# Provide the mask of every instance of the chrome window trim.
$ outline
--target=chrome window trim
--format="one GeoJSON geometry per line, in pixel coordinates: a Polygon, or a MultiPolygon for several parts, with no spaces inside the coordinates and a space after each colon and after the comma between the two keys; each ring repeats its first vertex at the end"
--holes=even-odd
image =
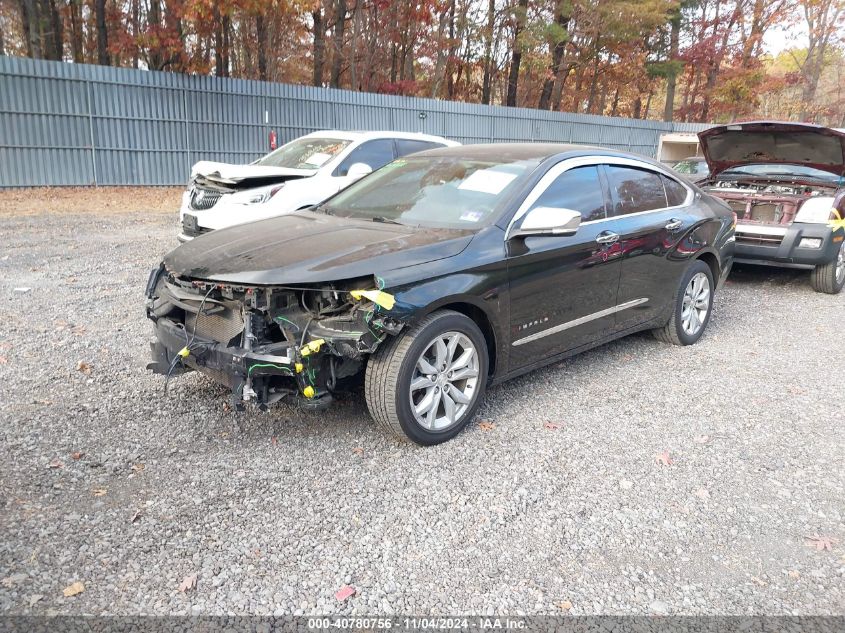
{"type": "Polygon", "coordinates": [[[589,322],[649,302],[649,298],[638,298],[598,312],[587,315],[541,331],[527,336],[512,342],[512,346],[519,346],[545,337],[589,322]]]}
{"type": "Polygon", "coordinates": [[[582,156],[563,160],[549,169],[526,197],[510,221],[505,232],[505,240],[509,239],[515,223],[520,220],[557,177],[575,167],[609,165],[629,166],[666,176],[685,188],[687,195],[682,204],[617,216],[613,215],[601,219],[582,222],[581,226],[600,223],[618,219],[682,208],[690,205],[694,199],[695,193],[688,185],[674,176],[665,168],[632,158],[608,156],[582,156]]]}

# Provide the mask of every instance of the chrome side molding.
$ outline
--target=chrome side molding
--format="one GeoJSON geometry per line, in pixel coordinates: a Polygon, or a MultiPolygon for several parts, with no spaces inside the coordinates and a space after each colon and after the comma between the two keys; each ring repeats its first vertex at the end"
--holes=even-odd
{"type": "Polygon", "coordinates": [[[587,315],[571,321],[538,332],[512,342],[512,346],[517,346],[532,342],[539,339],[592,321],[648,302],[649,298],[638,298],[592,314],[587,315]]]}

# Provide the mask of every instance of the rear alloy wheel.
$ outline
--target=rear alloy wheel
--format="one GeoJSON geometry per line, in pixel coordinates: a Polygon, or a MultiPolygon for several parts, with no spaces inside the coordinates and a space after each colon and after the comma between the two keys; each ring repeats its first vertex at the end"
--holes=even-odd
{"type": "Polygon", "coordinates": [[[665,327],[652,330],[658,340],[677,345],[688,345],[693,344],[701,338],[708,323],[712,312],[714,283],[712,273],[708,265],[700,260],[695,260],[683,276],[677,295],[671,318],[665,327]]]}
{"type": "Polygon", "coordinates": [[[385,341],[368,362],[366,373],[366,399],[371,415],[384,429],[397,436],[424,445],[438,444],[455,436],[473,416],[486,388],[488,361],[486,341],[478,326],[469,318],[459,313],[444,310],[431,314],[401,336],[385,341]]]}
{"type": "Polygon", "coordinates": [[[838,294],[845,286],[845,240],[840,245],[836,258],[832,261],[824,265],[817,266],[811,273],[811,283],[813,288],[818,292],[830,294],[838,294]]]}

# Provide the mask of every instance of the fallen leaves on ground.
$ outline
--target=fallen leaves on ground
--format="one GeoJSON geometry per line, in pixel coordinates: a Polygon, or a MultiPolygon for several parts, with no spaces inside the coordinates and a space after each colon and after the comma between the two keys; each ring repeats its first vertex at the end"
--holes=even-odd
{"type": "Polygon", "coordinates": [[[544,424],[544,428],[548,430],[557,430],[561,428],[561,425],[553,422],[547,422],[544,424]]]}
{"type": "Polygon", "coordinates": [[[796,570],[792,570],[788,572],[788,576],[792,579],[795,580],[799,579],[801,574],[796,570]]]}
{"type": "Polygon", "coordinates": [[[62,461],[57,458],[52,459],[48,464],[48,468],[55,469],[60,469],[64,467],[64,465],[62,461]]]}
{"type": "Polygon", "coordinates": [[[3,356],[0,356],[0,364],[7,364],[8,362],[8,361],[7,357],[3,356]]]}
{"type": "Polygon", "coordinates": [[[482,431],[487,432],[491,431],[495,428],[495,424],[489,420],[481,420],[478,425],[482,431]]]}
{"type": "Polygon", "coordinates": [[[22,573],[17,573],[4,578],[0,581],[3,587],[10,588],[17,584],[27,579],[27,575],[22,573]]]}
{"type": "Polygon", "coordinates": [[[352,452],[359,456],[359,457],[363,457],[364,453],[364,449],[361,447],[357,447],[352,449],[352,452]]]}
{"type": "Polygon", "coordinates": [[[136,463],[131,466],[131,470],[135,472],[139,472],[144,470],[145,466],[143,463],[136,463]]]}
{"type": "Polygon", "coordinates": [[[831,550],[833,545],[838,541],[834,538],[828,536],[816,535],[810,536],[805,536],[806,544],[819,551],[831,550]]]}
{"type": "Polygon", "coordinates": [[[93,491],[93,495],[97,497],[103,496],[107,494],[107,492],[108,492],[106,488],[95,488],[93,491]]]}
{"type": "Polygon", "coordinates": [[[83,336],[87,331],[86,327],[82,325],[78,325],[71,328],[72,335],[73,334],[77,336],[83,336]]]}
{"type": "Polygon", "coordinates": [[[674,462],[673,458],[670,455],[668,451],[665,451],[655,456],[655,462],[659,465],[666,466],[671,466],[674,462]]]}
{"type": "Polygon", "coordinates": [[[348,585],[345,585],[338,590],[335,595],[336,599],[341,602],[355,595],[356,593],[356,589],[348,585]]]}
{"type": "Polygon", "coordinates": [[[84,583],[77,581],[66,587],[63,591],[63,595],[66,597],[71,597],[79,594],[85,591],[84,583]]]}
{"type": "Polygon", "coordinates": [[[80,460],[84,455],[84,453],[82,452],[76,451],[71,453],[71,458],[76,461],[80,460]]]}
{"type": "Polygon", "coordinates": [[[564,611],[568,611],[572,609],[572,604],[569,600],[565,600],[557,603],[556,602],[556,606],[560,609],[564,611]]]}
{"type": "Polygon", "coordinates": [[[86,375],[90,375],[92,371],[92,366],[88,363],[83,361],[79,361],[76,369],[86,375]]]}
{"type": "Polygon", "coordinates": [[[179,592],[185,593],[192,589],[196,587],[197,581],[197,574],[195,573],[184,577],[178,588],[179,592]]]}

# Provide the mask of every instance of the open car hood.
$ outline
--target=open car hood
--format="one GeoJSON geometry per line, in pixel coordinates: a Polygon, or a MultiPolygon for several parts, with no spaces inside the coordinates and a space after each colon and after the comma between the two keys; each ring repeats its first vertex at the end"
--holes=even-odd
{"type": "Polygon", "coordinates": [[[810,124],[775,122],[764,121],[732,124],[713,127],[699,133],[698,136],[703,154],[713,175],[733,167],[751,164],[796,164],[828,172],[840,176],[845,175],[845,133],[829,128],[810,124]]]}
{"type": "Polygon", "coordinates": [[[362,220],[356,220],[303,211],[213,231],[183,244],[165,256],[164,263],[169,271],[191,278],[247,285],[278,285],[323,282],[387,274],[392,271],[458,255],[465,249],[474,235],[472,231],[409,227],[362,220]]]}
{"type": "Polygon", "coordinates": [[[288,168],[253,165],[238,165],[209,161],[199,161],[192,167],[192,178],[201,177],[208,180],[225,185],[240,185],[247,181],[253,181],[257,184],[264,183],[279,182],[293,178],[309,177],[314,175],[317,171],[288,168]]]}

